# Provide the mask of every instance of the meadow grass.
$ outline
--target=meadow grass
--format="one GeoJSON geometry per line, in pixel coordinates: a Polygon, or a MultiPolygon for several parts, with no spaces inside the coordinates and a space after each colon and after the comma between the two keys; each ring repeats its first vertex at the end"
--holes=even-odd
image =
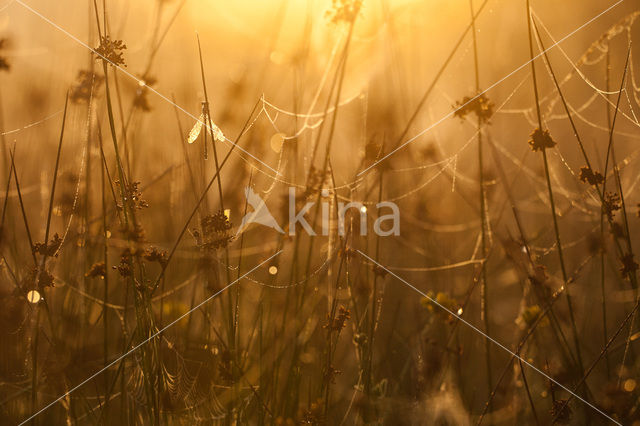
{"type": "MultiPolygon", "coordinates": [[[[571,1],[568,9],[540,2],[495,0],[450,2],[439,9],[452,28],[420,18],[435,13],[429,2],[340,0],[247,5],[247,11],[217,4],[219,14],[180,0],[150,0],[142,5],[94,0],[81,5],[85,35],[74,41],[78,52],[43,65],[14,53],[27,45],[10,33],[0,40],[0,106],[2,209],[0,228],[0,343],[0,417],[3,424],[257,424],[261,425],[326,424],[640,424],[639,337],[636,245],[640,212],[637,139],[640,96],[633,42],[640,36],[634,6],[571,1]],[[259,194],[283,232],[255,223],[238,232],[241,220],[255,209],[245,187],[259,194]],[[400,212],[399,235],[375,231],[382,201],[395,202],[400,212]],[[229,36],[223,22],[260,34],[256,44],[241,40],[242,30],[229,36]],[[304,208],[313,235],[290,215],[304,208]],[[572,38],[558,44],[559,38],[600,13],[572,38]],[[552,25],[555,7],[571,26],[552,25]],[[218,25],[193,33],[192,22],[218,25]],[[353,201],[359,208],[340,209],[353,201]]],[[[19,1],[0,13],[27,12],[32,26],[47,25],[46,4],[19,1]]],[[[73,44],[70,21],[55,15],[47,30],[73,44]]]]}

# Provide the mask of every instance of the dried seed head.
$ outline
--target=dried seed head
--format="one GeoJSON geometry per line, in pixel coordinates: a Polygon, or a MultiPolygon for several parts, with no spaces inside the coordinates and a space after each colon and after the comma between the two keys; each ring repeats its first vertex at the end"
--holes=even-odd
{"type": "MultiPolygon", "coordinates": [[[[139,187],[141,182],[135,181],[130,183],[126,183],[123,185],[124,189],[124,194],[122,194],[123,189],[120,185],[120,180],[113,181],[117,184],[125,203],[129,204],[131,208],[142,209],[148,207],[149,205],[147,201],[143,199],[143,195],[139,187]]],[[[117,207],[122,208],[122,206],[120,205],[117,207]]]]}
{"type": "Polygon", "coordinates": [[[598,172],[594,172],[591,168],[587,166],[582,166],[579,179],[583,182],[593,186],[601,184],[604,182],[604,178],[602,174],[598,172]]]}
{"type": "Polygon", "coordinates": [[[636,263],[634,259],[634,254],[629,253],[622,256],[620,260],[622,264],[620,270],[623,277],[630,280],[633,274],[637,271],[639,267],[638,263],[636,263]]]}
{"type": "Polygon", "coordinates": [[[610,221],[613,220],[614,212],[621,209],[621,200],[620,196],[616,193],[606,192],[604,195],[604,201],[602,207],[603,210],[608,217],[610,221]]]}
{"type": "Polygon", "coordinates": [[[124,60],[122,51],[127,48],[122,40],[111,40],[109,36],[101,37],[101,41],[99,46],[95,49],[95,53],[99,56],[95,59],[100,59],[107,60],[111,65],[118,66],[122,66],[126,67],[124,60]]]}
{"type": "Polygon", "coordinates": [[[168,259],[168,255],[166,251],[161,251],[155,247],[152,247],[145,249],[143,255],[144,259],[151,262],[157,262],[162,266],[166,265],[168,259]]]}
{"type": "Polygon", "coordinates": [[[53,238],[49,243],[35,243],[33,248],[33,252],[52,257],[57,255],[58,250],[62,244],[63,241],[56,232],[53,238]]]}
{"type": "Polygon", "coordinates": [[[455,111],[453,116],[463,119],[470,114],[475,114],[482,124],[490,123],[489,122],[494,113],[494,104],[487,98],[485,94],[480,94],[482,95],[472,97],[468,96],[464,97],[462,101],[458,101],[454,107],[455,111]]]}
{"type": "Polygon", "coordinates": [[[229,231],[233,226],[228,217],[223,211],[219,211],[215,214],[206,216],[201,219],[201,230],[193,229],[192,234],[196,240],[196,245],[206,251],[212,251],[217,249],[226,247],[234,239],[234,235],[229,235],[229,231]]]}
{"type": "Polygon", "coordinates": [[[346,321],[351,318],[350,315],[350,310],[344,307],[340,305],[338,314],[332,319],[328,314],[328,322],[322,327],[332,331],[339,331],[343,329],[346,325],[346,321]]]}
{"type": "Polygon", "coordinates": [[[556,143],[551,136],[548,130],[543,130],[536,128],[530,137],[529,144],[531,148],[534,152],[541,151],[546,149],[555,147],[556,143]]]}
{"type": "Polygon", "coordinates": [[[122,277],[129,277],[133,275],[133,270],[132,261],[133,257],[139,256],[141,254],[141,250],[138,249],[134,250],[127,248],[122,251],[120,261],[118,265],[111,267],[115,270],[117,270],[122,277]]]}
{"type": "Polygon", "coordinates": [[[213,232],[222,233],[227,231],[232,228],[232,224],[227,217],[223,211],[219,211],[213,215],[207,216],[202,219],[202,223],[203,231],[209,233],[213,232]]]}

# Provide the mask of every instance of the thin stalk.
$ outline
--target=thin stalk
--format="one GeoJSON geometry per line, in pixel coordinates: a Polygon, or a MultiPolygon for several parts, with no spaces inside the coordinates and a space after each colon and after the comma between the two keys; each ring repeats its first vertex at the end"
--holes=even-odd
{"type": "MultiPolygon", "coordinates": [[[[478,156],[479,178],[479,187],[481,218],[481,239],[482,255],[485,260],[481,266],[481,310],[485,331],[490,336],[489,301],[487,275],[487,259],[488,255],[487,244],[488,216],[487,218],[487,204],[485,190],[484,163],[483,157],[482,118],[478,113],[477,120],[478,156]]],[[[480,85],[479,58],[477,37],[476,22],[474,11],[473,0],[469,0],[472,23],[472,33],[474,60],[475,82],[476,95],[481,94],[480,85]]],[[[492,381],[491,348],[490,340],[485,340],[485,360],[487,371],[487,382],[489,394],[493,388],[492,381]]]]}
{"type": "MultiPolygon", "coordinates": [[[[602,316],[603,338],[604,345],[608,341],[607,316],[605,281],[605,256],[604,245],[605,237],[604,214],[604,210],[600,208],[600,243],[603,247],[600,247],[600,278],[602,301],[602,316]]],[[[610,49],[607,45],[606,60],[605,81],[607,94],[605,95],[607,100],[609,102],[610,82],[610,49]]],[[[609,132],[612,132],[612,122],[610,104],[607,102],[606,106],[607,120],[609,132]]],[[[607,374],[607,378],[610,379],[611,373],[609,354],[605,353],[605,362],[607,374]]]]}
{"type": "Polygon", "coordinates": [[[3,203],[1,219],[0,220],[0,239],[1,241],[4,234],[4,225],[5,219],[8,203],[10,186],[12,178],[13,167],[13,163],[11,163],[10,166],[7,178],[7,183],[5,189],[5,195],[3,203]]]}
{"type": "MultiPolygon", "coordinates": [[[[369,342],[367,346],[366,363],[365,390],[368,401],[367,409],[373,412],[368,412],[374,419],[376,416],[376,411],[371,399],[371,388],[373,377],[373,368],[374,342],[376,327],[378,307],[377,304],[378,282],[379,274],[374,272],[373,277],[373,286],[371,296],[371,308],[370,315],[371,321],[369,329],[369,342]]],[[[383,169],[379,170],[378,189],[378,203],[382,202],[383,186],[383,178],[384,174],[383,169]]],[[[376,234],[375,251],[375,261],[378,262],[380,258],[380,236],[376,234]]]]}
{"type": "Polygon", "coordinates": [[[525,372],[523,366],[521,358],[518,358],[518,361],[520,370],[520,374],[523,380],[525,391],[526,389],[527,398],[530,405],[531,409],[536,425],[540,425],[535,407],[529,387],[525,372]]]}
{"type": "MultiPolygon", "coordinates": [[[[103,307],[103,325],[104,329],[103,340],[103,361],[105,368],[108,363],[108,343],[109,345],[108,334],[109,327],[108,318],[108,308],[107,308],[109,292],[109,279],[108,240],[106,194],[105,164],[101,160],[101,194],[102,220],[104,247],[103,261],[105,269],[104,280],[103,307]]],[[[109,424],[109,418],[108,416],[109,410],[108,406],[110,398],[110,392],[108,371],[105,371],[105,402],[104,411],[105,424],[109,424]]],[[[100,138],[100,147],[102,152],[102,142],[100,138]]]]}
{"type": "MultiPolygon", "coordinates": [[[[204,134],[205,138],[205,146],[207,145],[206,138],[207,130],[213,129],[212,122],[210,116],[210,107],[206,85],[206,81],[203,60],[201,46],[199,36],[200,35],[196,34],[197,38],[202,82],[205,101],[204,112],[204,124],[205,130],[204,134]]],[[[217,178],[217,184],[219,195],[221,210],[224,211],[223,193],[220,175],[217,178]]],[[[215,137],[211,134],[212,143],[214,154],[214,159],[217,173],[220,167],[218,159],[215,137]]]]}
{"type": "MultiPolygon", "coordinates": [[[[47,245],[48,243],[51,221],[56,186],[63,139],[66,121],[66,117],[68,102],[68,93],[65,100],[62,126],[59,139],[53,177],[49,203],[48,212],[45,230],[44,244],[47,245]]],[[[47,257],[47,250],[45,250],[40,268],[44,268],[47,257]]]]}
{"type": "Polygon", "coordinates": [[[13,171],[13,174],[18,197],[19,203],[28,240],[29,244],[29,250],[33,258],[34,263],[37,267],[37,260],[36,255],[33,249],[34,246],[26,214],[18,177],[15,165],[15,145],[13,151],[10,151],[11,161],[11,167],[13,171]]]}
{"type": "Polygon", "coordinates": [[[126,198],[126,187],[127,183],[119,151],[116,133],[114,116],[113,114],[111,98],[109,86],[109,79],[108,75],[107,62],[103,59],[103,68],[105,79],[105,90],[109,125],[116,158],[117,167],[119,178],[119,183],[121,191],[122,210],[124,217],[124,224],[128,227],[129,218],[128,217],[127,209],[128,204],[126,198]]]}
{"type": "MultiPolygon", "coordinates": [[[[40,304],[36,304],[35,308],[36,312],[35,324],[34,325],[34,336],[31,349],[32,353],[32,370],[31,393],[31,411],[36,413],[37,409],[38,378],[38,364],[37,360],[39,341],[40,304]]],[[[30,423],[32,426],[36,426],[36,418],[34,417],[30,423]]]]}
{"type": "MultiPolygon", "coordinates": [[[[619,91],[610,134],[610,138],[607,153],[607,163],[609,158],[610,151],[613,164],[614,179],[620,196],[621,205],[624,227],[625,238],[627,245],[627,252],[632,258],[634,257],[631,239],[625,200],[617,161],[615,157],[614,140],[613,128],[614,128],[618,114],[620,101],[625,88],[627,73],[631,56],[631,42],[629,44],[626,61],[621,84],[619,91]]],[[[630,327],[621,364],[623,367],[626,362],[626,358],[628,354],[635,318],[635,311],[630,324],[630,327]]],[[[633,270],[629,277],[637,300],[638,298],[637,283],[635,279],[636,270],[633,270]]],[[[621,381],[623,368],[619,370],[618,383],[618,387],[621,381]]],[[[605,183],[606,181],[606,165],[605,167],[605,183]]]]}
{"type": "MultiPolygon", "coordinates": [[[[198,49],[202,82],[205,100],[204,109],[205,132],[204,133],[205,139],[204,144],[206,148],[207,143],[206,140],[207,130],[211,130],[211,140],[214,156],[214,161],[216,169],[217,182],[220,204],[220,211],[224,213],[225,209],[220,170],[220,165],[217,150],[217,142],[213,132],[213,123],[210,114],[210,107],[206,84],[206,80],[201,45],[199,35],[197,35],[198,49]]],[[[234,314],[233,292],[227,292],[228,304],[228,323],[229,343],[231,355],[234,360],[234,366],[239,364],[235,358],[237,355],[237,349],[235,345],[236,337],[234,314]]],[[[224,249],[225,261],[225,270],[227,282],[231,282],[229,268],[229,253],[228,248],[226,245],[224,249]]],[[[234,381],[234,389],[236,389],[237,382],[236,378],[239,374],[234,367],[233,373],[234,381]]]]}

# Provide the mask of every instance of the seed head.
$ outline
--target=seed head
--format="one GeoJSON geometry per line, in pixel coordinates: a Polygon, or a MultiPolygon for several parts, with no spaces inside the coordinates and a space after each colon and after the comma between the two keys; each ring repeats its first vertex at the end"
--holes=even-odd
{"type": "Polygon", "coordinates": [[[626,253],[628,254],[623,255],[620,260],[622,264],[620,271],[623,277],[630,280],[633,274],[637,271],[639,267],[638,263],[636,263],[634,259],[634,255],[630,253],[626,253]]]}
{"type": "MultiPolygon", "coordinates": [[[[125,183],[124,188],[124,194],[122,194],[122,188],[119,186],[121,194],[124,198],[125,203],[130,203],[132,208],[139,209],[145,208],[149,206],[147,201],[143,199],[143,195],[139,187],[141,182],[137,181],[129,183],[125,183]]],[[[116,185],[120,183],[119,180],[115,180],[116,185]]],[[[118,206],[121,208],[123,206],[118,206]]]]}
{"type": "Polygon", "coordinates": [[[603,210],[608,216],[609,220],[613,220],[614,212],[621,209],[621,200],[620,195],[616,193],[606,192],[604,196],[604,201],[602,206],[603,210]]]}
{"type": "Polygon", "coordinates": [[[33,248],[33,252],[48,256],[57,256],[58,249],[59,249],[63,241],[56,232],[53,238],[49,243],[35,243],[33,248]]]}
{"type": "Polygon", "coordinates": [[[346,321],[350,318],[350,310],[340,305],[338,315],[332,319],[328,315],[328,322],[323,327],[323,328],[334,331],[339,331],[343,329],[346,325],[346,321]]]}
{"type": "Polygon", "coordinates": [[[530,137],[529,144],[531,148],[534,152],[541,151],[546,149],[555,147],[556,143],[551,136],[548,130],[543,130],[536,128],[530,137]]]}
{"type": "Polygon", "coordinates": [[[228,246],[229,243],[234,240],[234,235],[229,235],[229,231],[233,226],[223,211],[219,211],[215,214],[206,216],[201,219],[201,230],[193,229],[192,234],[196,240],[196,245],[206,251],[211,251],[228,246]]]}
{"type": "Polygon", "coordinates": [[[107,60],[111,65],[118,66],[122,66],[126,67],[124,60],[122,51],[127,48],[122,40],[111,40],[109,36],[101,37],[101,41],[99,46],[95,49],[95,53],[99,56],[95,59],[100,59],[107,60]]]}
{"type": "Polygon", "coordinates": [[[144,250],[143,256],[145,260],[152,262],[157,262],[162,266],[166,265],[167,261],[168,255],[166,251],[162,251],[154,247],[150,247],[144,250]]]}
{"type": "Polygon", "coordinates": [[[133,270],[132,261],[133,257],[139,256],[142,252],[138,249],[134,250],[127,248],[122,251],[121,255],[120,262],[117,266],[113,266],[112,268],[118,271],[122,277],[128,277],[133,275],[133,270]]]}
{"type": "Polygon", "coordinates": [[[454,107],[455,109],[454,116],[463,119],[470,114],[475,114],[481,123],[485,124],[489,122],[494,113],[494,104],[487,98],[485,94],[473,97],[465,96],[462,101],[458,101],[454,107]]]}
{"type": "Polygon", "coordinates": [[[582,182],[587,183],[594,186],[604,183],[604,178],[602,174],[598,172],[594,172],[591,168],[587,166],[582,166],[580,173],[580,177],[579,177],[582,182]]]}

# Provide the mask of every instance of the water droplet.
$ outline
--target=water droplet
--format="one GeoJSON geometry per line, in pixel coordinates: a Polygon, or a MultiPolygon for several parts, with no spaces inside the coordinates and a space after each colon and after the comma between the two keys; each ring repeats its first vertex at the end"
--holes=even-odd
{"type": "Polygon", "coordinates": [[[624,383],[624,390],[628,392],[632,392],[636,387],[636,381],[633,379],[627,379],[624,383]]]}
{"type": "Polygon", "coordinates": [[[36,290],[32,290],[27,293],[27,300],[31,303],[36,304],[41,300],[41,296],[40,293],[36,290]]]}
{"type": "Polygon", "coordinates": [[[271,137],[270,141],[270,145],[273,151],[277,153],[279,153],[282,149],[286,135],[283,133],[276,133],[271,137]]]}

